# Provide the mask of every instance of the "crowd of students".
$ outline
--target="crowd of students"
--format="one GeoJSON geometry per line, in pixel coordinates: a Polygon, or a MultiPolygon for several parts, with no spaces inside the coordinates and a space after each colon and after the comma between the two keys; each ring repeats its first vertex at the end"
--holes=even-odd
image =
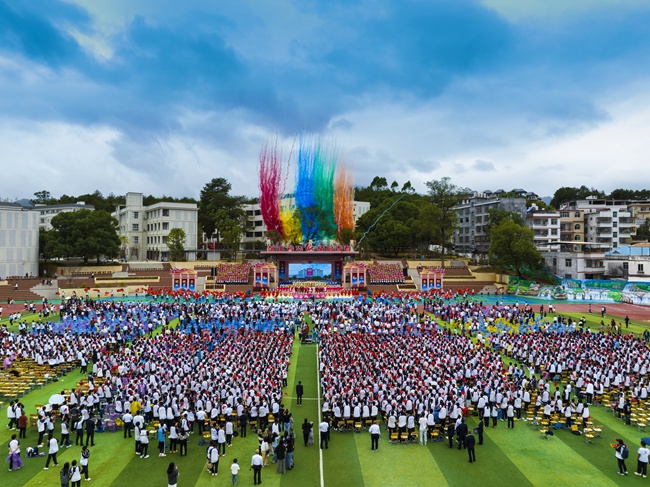
{"type": "Polygon", "coordinates": [[[395,284],[404,282],[404,275],[400,264],[381,264],[377,263],[367,267],[367,275],[369,283],[374,285],[381,284],[395,284]]]}
{"type": "Polygon", "coordinates": [[[217,265],[215,269],[215,282],[222,284],[245,284],[249,282],[251,268],[251,264],[247,262],[243,262],[241,263],[233,263],[217,265]]]}
{"type": "MultiPolygon", "coordinates": [[[[647,399],[647,375],[650,354],[643,341],[632,336],[598,334],[578,325],[553,329],[554,316],[525,305],[486,304],[475,300],[446,301],[435,294],[405,295],[381,294],[369,299],[330,301],[278,302],[230,296],[171,300],[160,298],[141,302],[68,300],[60,309],[60,322],[37,321],[35,326],[22,328],[19,334],[0,329],[5,357],[30,357],[40,364],[79,363],[88,376],[82,387],[71,391],[60,417],[61,446],[71,444],[70,435],[86,432],[86,444],[95,440],[88,436],[88,425],[101,428],[120,417],[127,435],[133,433],[136,451],[143,460],[149,456],[147,424],[159,423],[155,439],[160,457],[171,451],[186,455],[188,434],[209,431],[211,469],[218,474],[219,455],[223,455],[236,432],[244,437],[252,422],[259,426],[259,447],[264,463],[274,456],[280,472],[292,468],[295,443],[292,416],[282,402],[295,327],[308,320],[315,327],[320,345],[319,355],[323,412],[333,429],[340,429],[349,419],[369,425],[381,417],[391,432],[427,432],[462,422],[463,411],[472,407],[484,421],[483,427],[497,427],[499,419],[508,421],[509,428],[529,405],[545,417],[556,412],[588,419],[591,400],[609,389],[629,389],[635,398],[647,399]],[[564,372],[572,383],[561,391],[556,383],[564,372]],[[525,366],[504,365],[501,351],[525,366]],[[539,328],[513,333],[524,325],[537,324],[539,328]],[[180,319],[177,328],[167,326],[175,318],[180,319]],[[506,328],[493,328],[499,322],[506,328]],[[577,391],[585,393],[577,400],[577,391]]],[[[55,437],[47,411],[43,411],[38,423],[43,438],[55,437]]]]}
{"type": "MultiPolygon", "coordinates": [[[[154,302],[142,303],[74,301],[62,309],[62,320],[12,333],[3,328],[0,333],[6,357],[29,357],[39,364],[78,363],[88,378],[79,386],[70,392],[59,416],[56,434],[52,414],[44,409],[38,413],[39,443],[54,454],[58,448],[53,443],[68,447],[70,434],[75,433],[92,446],[95,438],[87,428],[104,428],[120,419],[129,437],[133,432],[140,458],[149,458],[146,424],[160,424],[157,435],[159,455],[164,456],[167,448],[187,454],[187,436],[192,432],[210,431],[212,439],[225,450],[225,441],[231,442],[235,429],[244,434],[249,422],[258,422],[265,427],[270,415],[279,413],[283,385],[286,381],[292,338],[289,328],[279,326],[267,332],[256,331],[252,326],[228,327],[219,319],[235,308],[234,302],[207,303],[154,302]],[[181,318],[181,325],[175,329],[166,326],[167,320],[177,316],[181,318]],[[148,333],[162,327],[163,332],[156,335],[148,333]]],[[[255,320],[263,314],[270,320],[272,316],[269,306],[260,302],[260,306],[236,307],[241,314],[255,320]]],[[[11,415],[23,416],[18,405],[11,404],[11,415]]],[[[48,455],[47,469],[57,459],[48,455]]]]}

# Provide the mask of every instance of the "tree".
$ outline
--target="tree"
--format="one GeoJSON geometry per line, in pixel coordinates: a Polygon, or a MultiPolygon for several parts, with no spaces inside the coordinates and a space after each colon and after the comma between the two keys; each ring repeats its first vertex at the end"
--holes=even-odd
{"type": "Polygon", "coordinates": [[[320,240],[320,235],[329,235],[336,234],[336,230],[333,226],[328,214],[324,209],[317,205],[313,205],[308,207],[296,210],[299,217],[297,221],[300,221],[302,234],[302,240],[305,242],[320,240]]]}
{"type": "Polygon", "coordinates": [[[163,202],[193,203],[197,203],[196,199],[189,197],[181,197],[177,198],[163,194],[161,197],[150,195],[143,197],[143,206],[150,206],[156,203],[163,202]]]}
{"type": "Polygon", "coordinates": [[[406,181],[402,187],[401,192],[404,192],[412,194],[415,193],[415,187],[414,189],[410,181],[406,181]]]}
{"type": "Polygon", "coordinates": [[[375,190],[379,191],[388,189],[388,186],[387,179],[384,177],[375,176],[372,181],[369,187],[375,190]]]}
{"type": "Polygon", "coordinates": [[[643,224],[637,227],[636,232],[636,236],[639,237],[646,238],[646,239],[650,238],[650,220],[646,219],[643,224]]]}
{"type": "Polygon", "coordinates": [[[488,212],[489,221],[488,222],[488,234],[492,228],[496,227],[504,220],[508,219],[521,226],[524,226],[524,221],[520,215],[514,212],[509,211],[501,209],[489,209],[488,212]]]}
{"type": "MultiPolygon", "coordinates": [[[[230,219],[231,220],[240,221],[245,215],[242,205],[245,201],[244,196],[234,196],[230,195],[231,185],[225,178],[215,178],[208,182],[201,191],[198,206],[198,216],[199,224],[206,236],[210,238],[214,235],[216,230],[221,230],[218,225],[223,227],[223,223],[230,219]]],[[[217,234],[217,243],[221,237],[217,234]]]]}
{"type": "Polygon", "coordinates": [[[645,189],[637,190],[633,190],[623,189],[619,188],[614,190],[610,193],[609,198],[617,200],[645,200],[650,199],[650,190],[645,189]]]}
{"type": "Polygon", "coordinates": [[[399,187],[399,183],[398,185],[397,181],[393,181],[391,184],[391,191],[396,192],[398,192],[397,191],[399,187]]]}
{"type": "Polygon", "coordinates": [[[392,199],[387,199],[379,206],[364,214],[358,221],[356,235],[358,240],[368,232],[362,243],[363,248],[370,248],[384,254],[390,253],[396,255],[410,246],[415,240],[415,234],[413,229],[419,217],[421,210],[417,204],[402,199],[393,206],[397,198],[394,194],[392,199]]]}
{"type": "Polygon", "coordinates": [[[434,219],[432,223],[435,225],[435,236],[434,243],[440,244],[441,250],[441,258],[443,268],[445,263],[445,249],[450,245],[457,222],[457,216],[455,212],[452,208],[459,203],[460,203],[464,196],[471,192],[468,188],[461,188],[451,183],[450,178],[444,177],[439,180],[433,180],[426,183],[427,188],[429,189],[428,194],[431,204],[438,209],[431,215],[434,219]]]}
{"type": "Polygon", "coordinates": [[[554,208],[559,209],[560,205],[567,202],[577,200],[584,199],[590,196],[595,196],[599,198],[605,198],[605,192],[593,188],[589,188],[583,185],[579,188],[571,187],[562,187],[556,190],[550,204],[554,208]]]}
{"type": "Polygon", "coordinates": [[[242,230],[240,226],[236,224],[233,224],[226,229],[223,233],[223,243],[224,247],[231,249],[233,259],[237,261],[237,254],[240,248],[242,237],[242,230]]]}
{"type": "Polygon", "coordinates": [[[56,256],[56,252],[54,251],[54,247],[55,243],[52,237],[52,231],[41,230],[39,232],[39,250],[42,258],[47,264],[47,261],[56,256]]]}
{"type": "Polygon", "coordinates": [[[440,219],[439,214],[439,210],[437,207],[427,203],[426,205],[422,205],[417,219],[413,222],[412,230],[415,240],[427,246],[432,242],[435,241],[439,231],[438,227],[440,219]]]}
{"type": "Polygon", "coordinates": [[[491,264],[505,269],[509,268],[514,270],[518,277],[522,278],[522,271],[525,267],[531,269],[538,269],[542,267],[543,261],[541,254],[534,244],[533,237],[533,231],[526,227],[518,224],[510,218],[504,218],[499,224],[491,229],[490,234],[490,245],[488,253],[488,258],[491,264]]]}
{"type": "Polygon", "coordinates": [[[52,203],[71,204],[82,201],[86,204],[91,205],[97,210],[102,210],[109,213],[114,212],[117,204],[125,204],[125,197],[117,197],[111,194],[108,198],[104,197],[100,190],[96,190],[92,193],[84,194],[77,196],[73,196],[63,195],[58,201],[53,199],[52,203]]]}
{"type": "Polygon", "coordinates": [[[354,236],[354,230],[350,228],[342,228],[339,233],[339,243],[343,245],[349,245],[354,236]]]}
{"type": "Polygon", "coordinates": [[[53,199],[50,192],[46,190],[42,190],[34,193],[33,192],[34,198],[30,200],[31,205],[32,204],[47,204],[53,199]]]}
{"type": "Polygon", "coordinates": [[[171,259],[177,261],[184,260],[185,256],[185,250],[184,246],[186,237],[186,234],[183,229],[179,228],[172,228],[167,236],[166,243],[170,253],[171,259]]]}
{"type": "Polygon", "coordinates": [[[534,205],[540,210],[552,210],[551,206],[540,199],[526,199],[526,205],[528,209],[534,205]]]}
{"type": "Polygon", "coordinates": [[[123,258],[127,258],[127,249],[129,241],[128,242],[128,237],[124,236],[119,236],[120,244],[120,258],[125,259],[123,258]]]}
{"type": "Polygon", "coordinates": [[[99,210],[92,211],[85,209],[77,211],[61,213],[52,218],[52,231],[48,232],[46,247],[49,256],[62,258],[81,257],[86,264],[90,258],[94,258],[99,263],[101,257],[114,258],[119,255],[120,245],[120,240],[117,233],[118,221],[105,211],[99,210]]]}

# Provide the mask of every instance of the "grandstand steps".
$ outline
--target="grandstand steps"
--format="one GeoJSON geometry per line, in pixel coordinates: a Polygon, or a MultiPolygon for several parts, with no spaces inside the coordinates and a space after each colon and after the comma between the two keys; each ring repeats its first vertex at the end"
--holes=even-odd
{"type": "Polygon", "coordinates": [[[373,285],[368,285],[366,289],[371,291],[374,294],[382,292],[382,291],[387,292],[398,292],[398,288],[397,285],[393,284],[371,284],[373,285]]]}
{"type": "Polygon", "coordinates": [[[413,284],[416,286],[418,290],[420,290],[422,284],[420,276],[418,270],[414,268],[409,268],[408,271],[408,275],[412,280],[413,284]]]}
{"type": "MultiPolygon", "coordinates": [[[[165,270],[165,263],[161,262],[154,262],[142,261],[140,262],[130,262],[123,264],[123,268],[126,273],[127,267],[129,272],[145,271],[149,271],[156,270],[161,271],[165,270]]],[[[169,266],[169,264],[166,265],[169,266]]]]}
{"type": "Polygon", "coordinates": [[[7,279],[8,285],[0,285],[0,303],[7,304],[12,299],[16,302],[22,302],[27,301],[34,302],[41,302],[43,297],[32,290],[38,286],[42,286],[42,279],[38,278],[22,278],[18,279],[7,279]],[[17,282],[18,286],[18,290],[17,291],[13,288],[17,282]]]}

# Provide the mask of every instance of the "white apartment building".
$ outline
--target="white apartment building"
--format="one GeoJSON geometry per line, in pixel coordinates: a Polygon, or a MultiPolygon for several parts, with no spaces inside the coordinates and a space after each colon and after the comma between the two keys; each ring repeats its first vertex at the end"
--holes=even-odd
{"type": "Polygon", "coordinates": [[[628,202],[623,201],[600,199],[592,197],[583,200],[572,201],[561,206],[561,211],[584,210],[585,241],[603,245],[607,250],[617,248],[630,242],[636,231],[635,221],[628,209],[628,202]]]}
{"type": "Polygon", "coordinates": [[[535,206],[527,211],[525,222],[528,227],[531,228],[534,234],[534,243],[540,252],[558,251],[560,248],[560,213],[556,211],[538,210],[535,206]]]}
{"type": "Polygon", "coordinates": [[[24,207],[17,203],[0,203],[0,278],[29,275],[38,277],[39,251],[39,212],[28,207],[24,207]]]}
{"type": "Polygon", "coordinates": [[[43,230],[48,231],[53,228],[51,222],[52,218],[60,213],[77,211],[83,209],[94,211],[94,206],[85,204],[85,202],[78,202],[70,204],[58,204],[54,205],[36,204],[33,208],[39,212],[39,228],[43,230]]]}
{"type": "MultiPolygon", "coordinates": [[[[265,241],[267,229],[263,221],[259,202],[252,204],[245,204],[243,207],[249,223],[249,227],[246,231],[242,239],[242,243],[250,243],[258,241],[265,241]]],[[[353,214],[355,222],[364,214],[370,210],[370,202],[354,201],[353,214]]],[[[295,210],[295,199],[291,196],[285,196],[281,201],[281,207],[283,211],[287,209],[291,211],[295,210]]]]}
{"type": "Polygon", "coordinates": [[[118,235],[125,240],[123,249],[124,253],[123,257],[129,260],[146,260],[165,261],[169,260],[169,249],[166,244],[169,233],[173,228],[180,228],[185,231],[186,237],[184,245],[187,260],[196,260],[198,232],[198,206],[192,203],[161,202],[148,206],[143,206],[143,193],[126,193],[126,205],[118,207],[112,215],[118,220],[118,235]]]}
{"type": "Polygon", "coordinates": [[[586,240],[592,242],[603,243],[614,249],[618,248],[630,242],[632,237],[635,233],[635,228],[634,219],[626,207],[615,207],[611,209],[600,210],[594,213],[589,213],[585,215],[586,240]]]}

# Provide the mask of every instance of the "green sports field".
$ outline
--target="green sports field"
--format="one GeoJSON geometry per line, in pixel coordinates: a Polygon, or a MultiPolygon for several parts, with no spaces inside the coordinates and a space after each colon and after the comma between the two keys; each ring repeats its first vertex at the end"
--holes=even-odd
{"type": "MultiPolygon", "coordinates": [[[[575,436],[562,429],[549,439],[541,439],[538,431],[532,431],[527,422],[518,421],[514,430],[507,430],[505,421],[486,429],[484,445],[476,447],[477,462],[469,464],[466,451],[448,448],[445,442],[430,443],[426,446],[389,444],[384,431],[378,452],[370,451],[370,437],[368,433],[332,433],[329,449],[321,451],[317,446],[303,447],[299,424],[306,418],[318,424],[317,345],[300,345],[295,341],[284,402],[293,412],[298,437],[296,443],[295,468],[283,475],[276,474],[274,465],[264,468],[262,474],[263,486],[319,486],[322,478],[323,485],[336,487],[353,486],[479,485],[496,486],[591,486],[624,485],[648,481],[632,474],[637,465],[635,451],[641,437],[650,433],[638,432],[636,427],[626,426],[604,407],[593,406],[590,410],[595,424],[603,426],[602,438],[596,438],[594,444],[587,444],[583,436],[575,436]],[[631,454],[627,462],[630,476],[619,477],[613,450],[609,445],[619,436],[630,445],[631,454]],[[299,379],[305,387],[304,406],[297,407],[293,396],[294,386],[299,379]]],[[[219,474],[215,479],[205,471],[205,446],[199,446],[196,435],[191,437],[188,456],[179,459],[175,453],[159,459],[155,440],[149,446],[150,459],[135,457],[133,440],[124,439],[122,432],[96,434],[96,446],[91,448],[90,469],[92,481],[81,484],[104,486],[166,486],[166,468],[171,460],[179,464],[179,486],[231,486],[229,465],[236,456],[242,468],[237,485],[253,485],[252,474],[248,469],[251,456],[257,446],[257,435],[237,439],[219,463],[219,474]]],[[[15,472],[7,472],[6,463],[0,474],[0,487],[39,486],[59,486],[59,467],[44,471],[45,457],[24,459],[25,448],[36,444],[37,432],[30,426],[27,439],[21,442],[25,467],[15,472]]],[[[74,386],[82,377],[77,371],[22,398],[28,413],[35,413],[34,405],[46,403],[51,395],[74,386]]],[[[79,460],[80,448],[73,448],[60,450],[59,466],[74,459],[79,460]]],[[[5,448],[12,432],[3,425],[0,434],[5,448]]],[[[477,418],[469,418],[470,429],[476,425],[477,418]]],[[[6,403],[1,415],[6,419],[6,403]]]]}

